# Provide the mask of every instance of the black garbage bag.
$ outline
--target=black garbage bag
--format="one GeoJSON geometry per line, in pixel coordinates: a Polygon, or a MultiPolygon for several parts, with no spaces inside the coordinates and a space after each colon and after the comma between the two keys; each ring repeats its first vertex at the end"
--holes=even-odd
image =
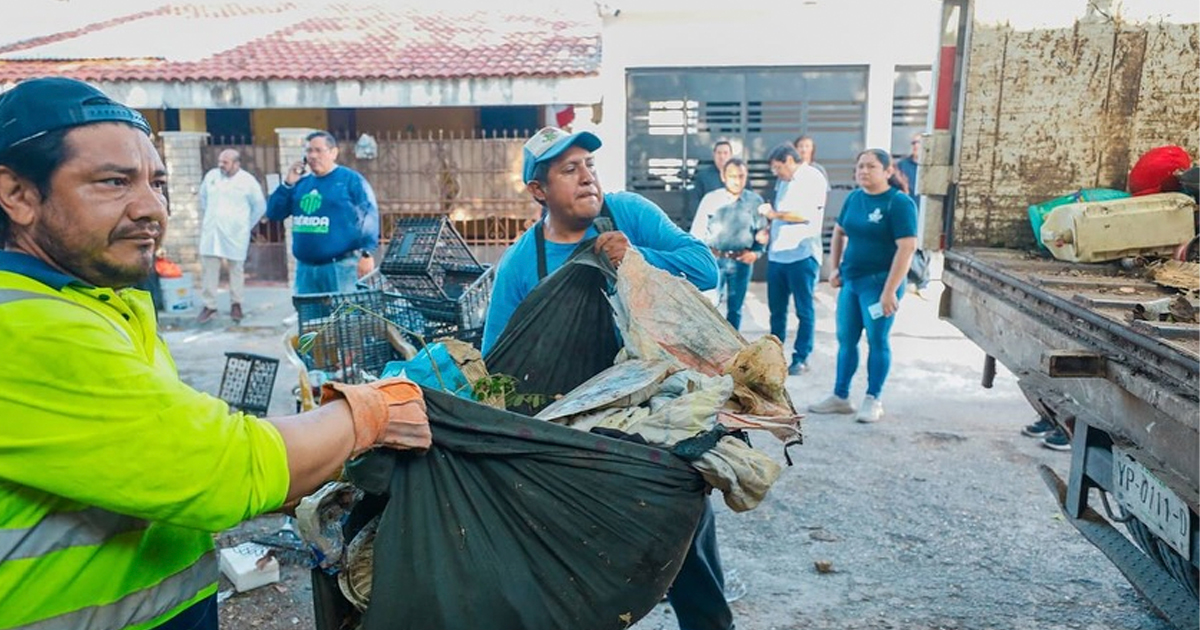
{"type": "Polygon", "coordinates": [[[563,266],[540,282],[518,306],[498,340],[484,360],[490,374],[504,374],[515,378],[517,393],[540,396],[545,403],[518,407],[514,410],[532,415],[554,400],[555,396],[564,395],[593,376],[612,366],[620,345],[611,307],[605,293],[610,282],[615,281],[616,272],[607,258],[595,254],[592,250],[595,238],[582,242],[563,266]]]}
{"type": "MultiPolygon", "coordinates": [[[[704,483],[700,475],[680,458],[654,447],[583,432],[473,403],[444,393],[424,391],[434,438],[430,452],[417,456],[378,449],[348,468],[349,477],[368,493],[386,497],[375,540],[371,600],[363,619],[363,630],[416,630],[486,628],[493,630],[603,630],[624,628],[648,613],[667,591],[684,559],[703,507],[704,483]]],[[[363,500],[348,519],[361,524],[379,510],[382,501],[363,500]]]]}

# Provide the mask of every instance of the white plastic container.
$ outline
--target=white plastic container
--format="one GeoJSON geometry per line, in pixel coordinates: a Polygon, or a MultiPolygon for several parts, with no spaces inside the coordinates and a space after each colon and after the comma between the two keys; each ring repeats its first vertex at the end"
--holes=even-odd
{"type": "Polygon", "coordinates": [[[191,273],[184,272],[180,278],[159,278],[163,301],[163,311],[168,312],[183,312],[193,309],[193,282],[191,273]]]}
{"type": "Polygon", "coordinates": [[[1178,246],[1195,236],[1195,215],[1197,203],[1188,196],[1180,193],[1163,193],[1122,199],[1068,204],[1056,208],[1047,215],[1041,228],[1040,240],[1057,259],[1073,262],[1101,262],[1136,256],[1155,255],[1169,256],[1178,246]]]}

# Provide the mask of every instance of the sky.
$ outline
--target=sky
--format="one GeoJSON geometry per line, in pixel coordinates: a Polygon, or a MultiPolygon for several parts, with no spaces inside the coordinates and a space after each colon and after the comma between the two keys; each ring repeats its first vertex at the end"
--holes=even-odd
{"type": "MultiPolygon", "coordinates": [[[[348,0],[14,0],[6,3],[0,23],[0,46],[37,36],[72,30],[108,18],[157,8],[167,4],[219,5],[226,4],[257,5],[273,5],[289,1],[318,7],[334,2],[342,4],[369,4],[393,7],[403,6],[406,2],[428,7],[428,0],[348,0]]],[[[457,10],[483,9],[497,6],[497,0],[439,0],[440,6],[457,10]]],[[[524,5],[543,4],[560,8],[571,3],[584,10],[594,10],[593,0],[517,0],[524,5]]]]}
{"type": "MultiPolygon", "coordinates": [[[[1200,3],[1195,0],[975,0],[976,17],[981,23],[1006,22],[1016,28],[1068,27],[1083,14],[1089,3],[1100,6],[1106,13],[1116,13],[1135,21],[1164,19],[1169,21],[1200,22],[1200,3]]],[[[7,3],[0,25],[0,45],[50,33],[66,31],[113,16],[156,8],[173,1],[166,0],[21,0],[7,3]]],[[[516,0],[526,6],[541,3],[560,8],[571,5],[573,9],[593,11],[599,6],[607,18],[616,10],[653,12],[729,10],[729,0],[557,0],[516,0]]],[[[889,0],[792,0],[796,5],[815,5],[828,10],[837,6],[857,11],[889,0]]],[[[496,7],[497,0],[440,0],[440,6],[462,10],[496,7]]],[[[765,17],[779,9],[777,2],[761,0],[745,0],[736,4],[740,12],[762,9],[765,17]]],[[[202,4],[275,4],[284,0],[174,0],[179,3],[202,4]]],[[[332,0],[341,3],[398,6],[419,0],[332,0]]],[[[319,5],[329,4],[329,0],[290,0],[299,3],[319,5]]],[[[420,0],[422,6],[428,6],[428,0],[420,0]]],[[[936,5],[941,0],[925,0],[936,5]]]]}

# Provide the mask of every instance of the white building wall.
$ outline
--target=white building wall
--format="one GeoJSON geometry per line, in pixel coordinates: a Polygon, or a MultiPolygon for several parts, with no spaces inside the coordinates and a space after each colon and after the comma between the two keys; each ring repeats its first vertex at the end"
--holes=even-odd
{"type": "Polygon", "coordinates": [[[596,158],[608,191],[624,187],[626,172],[626,74],[629,69],[674,67],[869,66],[866,136],[868,146],[890,147],[894,70],[897,65],[934,65],[937,52],[941,1],[937,0],[805,0],[790,3],[738,2],[704,0],[643,0],[609,3],[619,14],[605,16],[600,84],[603,95],[603,122],[591,127],[607,142],[596,158]]]}

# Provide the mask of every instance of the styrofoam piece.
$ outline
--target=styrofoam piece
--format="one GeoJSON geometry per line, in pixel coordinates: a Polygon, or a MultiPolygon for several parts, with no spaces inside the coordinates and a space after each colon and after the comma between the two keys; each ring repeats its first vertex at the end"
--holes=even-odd
{"type": "Polygon", "coordinates": [[[242,592],[280,581],[280,567],[275,557],[270,555],[270,548],[256,543],[247,542],[235,547],[221,549],[219,553],[219,569],[231,581],[238,592],[242,592]]]}

